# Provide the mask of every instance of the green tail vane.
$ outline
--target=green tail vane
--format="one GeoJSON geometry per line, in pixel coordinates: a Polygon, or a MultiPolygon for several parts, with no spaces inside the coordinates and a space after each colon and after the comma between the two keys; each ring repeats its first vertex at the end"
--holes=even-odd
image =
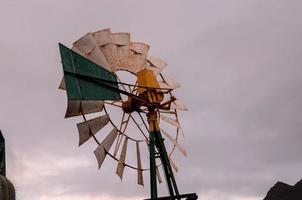
{"type": "Polygon", "coordinates": [[[116,77],[110,72],[101,67],[89,60],[61,44],[59,44],[64,74],[64,78],[66,86],[68,100],[121,100],[121,96],[117,90],[118,86],[116,77]]]}

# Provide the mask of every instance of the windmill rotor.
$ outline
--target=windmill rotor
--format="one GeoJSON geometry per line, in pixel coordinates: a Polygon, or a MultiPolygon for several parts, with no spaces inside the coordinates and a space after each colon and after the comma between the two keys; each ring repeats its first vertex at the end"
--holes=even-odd
{"type": "Polygon", "coordinates": [[[162,183],[159,166],[162,166],[168,185],[170,196],[176,199],[192,197],[191,194],[180,197],[173,173],[179,170],[173,158],[176,149],[186,157],[188,152],[179,144],[179,139],[182,132],[177,112],[188,110],[184,103],[173,95],[173,90],[180,87],[177,82],[162,72],[168,66],[163,60],[148,55],[150,45],[140,42],[132,42],[130,33],[112,33],[109,28],[91,33],[88,33],[73,43],[71,50],[59,43],[64,75],[59,88],[67,91],[68,103],[65,118],[82,116],[83,121],[77,124],[79,135],[79,147],[92,138],[97,145],[94,153],[100,169],[107,155],[117,162],[115,173],[123,180],[125,166],[137,171],[137,181],[138,185],[144,185],[143,172],[150,171],[151,199],[157,198],[157,182],[162,183]],[[128,145],[132,145],[135,150],[136,163],[127,163],[128,145]],[[145,167],[142,162],[141,149],[144,145],[148,150],[150,165],[145,167]],[[101,142],[96,136],[103,128],[111,126],[110,131],[101,142]],[[120,76],[121,71],[134,77],[133,83],[129,83],[120,76]],[[131,125],[135,127],[139,137],[130,136],[126,129],[131,125]],[[117,109],[123,113],[115,121],[110,113],[111,109],[117,109]],[[165,143],[171,142],[171,149],[167,152],[161,133],[166,137],[165,143]],[[165,126],[170,126],[174,133],[164,130],[165,126]],[[96,117],[96,113],[101,115],[96,117]]]}

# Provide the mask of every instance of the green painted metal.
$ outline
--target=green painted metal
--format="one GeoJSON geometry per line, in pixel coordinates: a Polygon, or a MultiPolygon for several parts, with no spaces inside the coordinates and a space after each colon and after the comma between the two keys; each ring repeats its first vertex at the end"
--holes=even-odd
{"type": "Polygon", "coordinates": [[[162,165],[165,175],[165,177],[169,191],[170,196],[179,196],[179,192],[172,169],[167,153],[162,136],[160,131],[159,130],[154,133],[155,137],[155,144],[159,153],[159,158],[161,159],[162,165]]]}
{"type": "MultiPolygon", "coordinates": [[[[151,199],[157,199],[158,197],[157,191],[156,172],[156,164],[155,159],[160,157],[166,181],[169,192],[170,197],[174,196],[175,197],[179,196],[179,193],[175,178],[172,169],[168,156],[161,133],[159,130],[155,129],[154,131],[150,131],[149,135],[149,139],[150,143],[149,142],[150,154],[150,183],[151,195],[151,199]],[[155,152],[155,148],[157,149],[157,153],[155,152]]],[[[157,127],[156,123],[158,122],[154,121],[153,122],[153,127],[157,127]]],[[[177,198],[175,199],[179,199],[181,198],[177,198]]]]}
{"type": "Polygon", "coordinates": [[[6,176],[6,168],[5,153],[5,140],[2,134],[1,129],[0,131],[0,175],[6,176]]]}
{"type": "Polygon", "coordinates": [[[156,199],[158,197],[157,194],[157,188],[156,171],[156,161],[155,144],[155,135],[158,133],[154,131],[150,131],[149,135],[149,139],[150,157],[150,183],[151,195],[151,199],[156,199]]]}
{"type": "Polygon", "coordinates": [[[155,139],[156,141],[156,146],[158,150],[160,153],[160,157],[165,175],[166,180],[170,195],[171,196],[179,196],[179,192],[178,189],[174,175],[172,169],[167,153],[164,143],[164,139],[163,139],[160,131],[157,131],[155,139]]]}
{"type": "Polygon", "coordinates": [[[118,85],[117,80],[115,75],[107,70],[75,52],[61,44],[59,44],[60,51],[62,62],[63,69],[64,73],[64,77],[67,93],[68,99],[71,100],[121,100],[120,94],[118,90],[118,85]]]}

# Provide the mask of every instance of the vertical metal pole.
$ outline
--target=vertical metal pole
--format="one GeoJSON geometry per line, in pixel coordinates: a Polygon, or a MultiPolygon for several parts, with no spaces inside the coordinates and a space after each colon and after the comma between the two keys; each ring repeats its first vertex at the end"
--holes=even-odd
{"type": "Polygon", "coordinates": [[[161,160],[167,184],[169,191],[170,196],[179,196],[179,193],[175,179],[169,160],[166,149],[164,145],[163,139],[158,125],[157,117],[157,113],[153,110],[149,110],[149,113],[147,114],[150,130],[150,169],[151,191],[151,197],[152,199],[157,198],[156,172],[155,151],[155,147],[157,148],[159,157],[161,160]]]}
{"type": "Polygon", "coordinates": [[[157,193],[157,189],[156,170],[156,164],[155,145],[155,136],[156,132],[154,130],[154,125],[153,120],[154,122],[154,117],[151,113],[150,115],[147,115],[148,119],[150,133],[149,134],[149,139],[150,157],[150,185],[151,195],[151,199],[155,199],[158,197],[157,193]]]}
{"type": "Polygon", "coordinates": [[[160,130],[159,129],[156,135],[156,143],[158,148],[161,153],[161,155],[160,157],[163,164],[163,166],[165,173],[166,178],[170,194],[170,196],[179,196],[179,193],[175,178],[173,173],[171,165],[167,153],[160,130]]]}
{"type": "Polygon", "coordinates": [[[1,129],[0,131],[0,175],[6,176],[6,170],[5,155],[5,140],[2,134],[1,129]]]}

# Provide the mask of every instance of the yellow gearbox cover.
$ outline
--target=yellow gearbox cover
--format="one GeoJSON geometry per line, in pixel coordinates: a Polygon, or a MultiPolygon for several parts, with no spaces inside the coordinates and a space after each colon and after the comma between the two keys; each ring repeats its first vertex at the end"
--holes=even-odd
{"type": "Polygon", "coordinates": [[[159,103],[163,101],[164,97],[163,93],[158,88],[160,88],[160,86],[155,76],[153,71],[146,69],[144,69],[137,73],[137,82],[138,86],[139,86],[137,90],[140,96],[142,96],[146,98],[148,98],[149,102],[154,103],[159,103]],[[151,89],[141,88],[142,87],[147,87],[151,89]],[[158,89],[153,89],[151,88],[157,88],[158,89]]]}
{"type": "Polygon", "coordinates": [[[159,88],[160,88],[159,84],[155,76],[153,71],[147,69],[143,69],[137,73],[137,82],[139,87],[138,88],[138,93],[141,94],[147,90],[144,88],[139,88],[142,87],[159,88]]]}

